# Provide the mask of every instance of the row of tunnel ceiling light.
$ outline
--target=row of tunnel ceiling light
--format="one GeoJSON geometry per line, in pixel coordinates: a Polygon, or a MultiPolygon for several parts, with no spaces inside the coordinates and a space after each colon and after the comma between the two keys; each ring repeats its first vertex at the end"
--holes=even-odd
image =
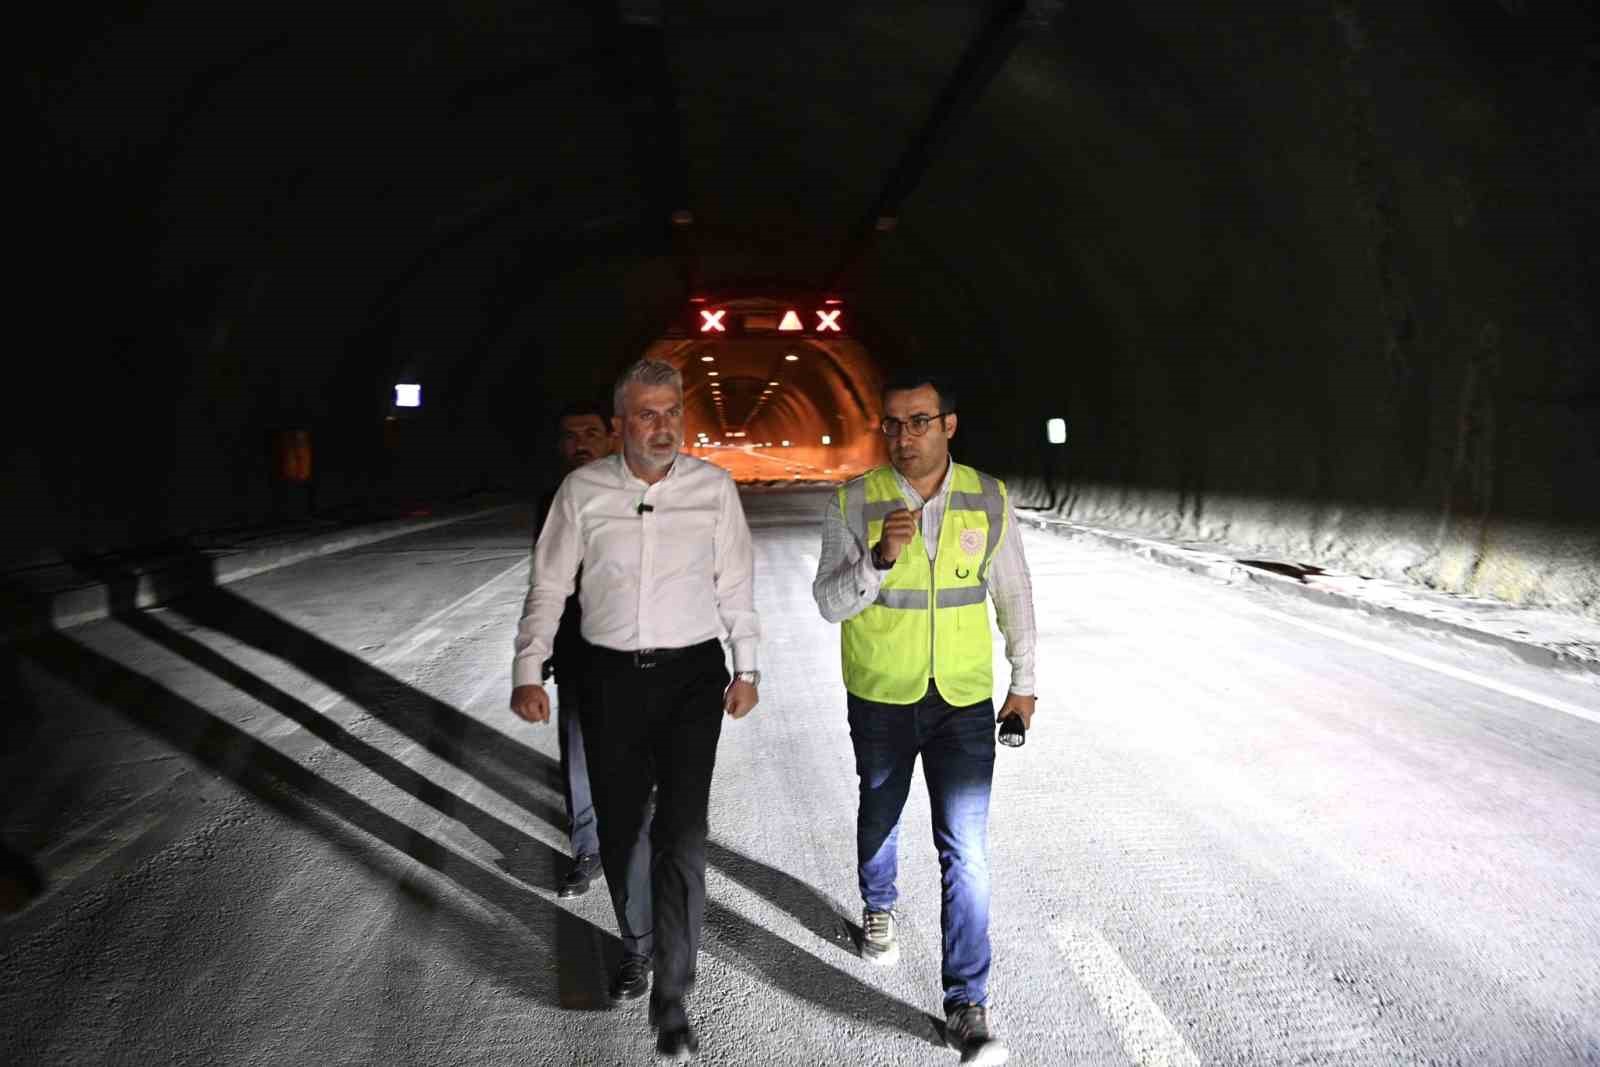
{"type": "MultiPolygon", "coordinates": [[[[718,447],[719,443],[712,440],[709,435],[702,431],[697,436],[696,445],[700,447],[718,447]]],[[[773,441],[751,442],[747,447],[758,448],[771,448],[775,446],[773,441]]],[[[738,438],[744,438],[748,435],[746,431],[724,431],[723,437],[738,438]]],[[[788,438],[777,442],[777,447],[791,447],[792,443],[788,438]]],[[[825,444],[830,442],[824,441],[825,444]]]]}
{"type": "MultiPolygon", "coordinates": [[[[764,402],[782,383],[778,380],[769,380],[768,386],[760,395],[745,421],[745,426],[755,416],[764,402]]],[[[724,427],[727,425],[725,411],[723,411],[719,380],[712,380],[710,387],[719,419],[724,427]]],[[[715,357],[709,354],[700,356],[700,361],[704,363],[715,363],[715,357]]],[[[784,355],[785,362],[797,362],[799,357],[792,353],[784,355]]],[[[707,370],[707,377],[714,379],[720,378],[720,372],[716,370],[707,370]]],[[[744,431],[733,432],[725,430],[724,436],[744,437],[744,431]]],[[[761,447],[772,447],[772,442],[766,442],[761,447]]],[[[788,442],[784,441],[784,446],[788,447],[788,442]]]]}

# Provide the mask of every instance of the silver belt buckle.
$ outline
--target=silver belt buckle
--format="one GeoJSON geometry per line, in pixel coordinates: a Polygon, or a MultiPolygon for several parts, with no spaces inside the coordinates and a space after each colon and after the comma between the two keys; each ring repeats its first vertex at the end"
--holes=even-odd
{"type": "Polygon", "coordinates": [[[637,669],[650,669],[656,666],[657,664],[654,658],[655,649],[641,649],[634,652],[634,664],[637,669]]]}

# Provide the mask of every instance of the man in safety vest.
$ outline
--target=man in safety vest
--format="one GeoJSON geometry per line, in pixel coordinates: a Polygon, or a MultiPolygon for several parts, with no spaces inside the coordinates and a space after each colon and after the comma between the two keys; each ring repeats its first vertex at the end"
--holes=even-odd
{"type": "Polygon", "coordinates": [[[814,596],[825,619],[841,623],[842,659],[850,728],[860,785],[857,836],[859,886],[864,903],[861,957],[886,967],[899,959],[895,909],[898,830],[916,759],[921,755],[942,872],[943,989],[947,1039],[967,1064],[999,1065],[1009,1052],[989,1028],[986,986],[990,967],[987,818],[995,752],[994,721],[1015,715],[1028,727],[1033,714],[1035,625],[1029,574],[1004,483],[950,459],[949,443],[957,427],[954,392],[937,376],[911,372],[895,377],[884,388],[882,424],[893,466],[876,468],[841,487],[828,506],[814,596]],[[992,596],[1011,666],[1009,693],[995,716],[987,600],[992,596]]]}

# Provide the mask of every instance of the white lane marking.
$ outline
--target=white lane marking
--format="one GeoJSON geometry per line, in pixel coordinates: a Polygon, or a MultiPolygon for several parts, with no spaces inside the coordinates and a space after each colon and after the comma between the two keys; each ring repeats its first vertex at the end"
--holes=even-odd
{"type": "MultiPolygon", "coordinates": [[[[438,624],[453,613],[468,605],[518,570],[528,566],[530,557],[525,556],[448,605],[424,619],[390,646],[387,651],[369,662],[375,667],[383,667],[400,658],[412,654],[426,642],[439,636],[438,624]]],[[[314,710],[324,712],[348,699],[344,693],[335,690],[314,703],[314,710]]]]}
{"type": "Polygon", "coordinates": [[[447,606],[439,610],[416,625],[412,630],[428,629],[444,619],[496,585],[512,573],[529,564],[530,556],[525,554],[515,563],[492,577],[447,606]]]}
{"type": "Polygon", "coordinates": [[[1098,932],[1086,926],[1068,922],[1052,928],[1052,934],[1073,969],[1094,1000],[1099,1012],[1116,1033],[1125,1050],[1137,1067],[1199,1067],[1200,1061],[1197,1055],[1172,1025],[1116,951],[1098,932]]]}
{"type": "Polygon", "coordinates": [[[1594,723],[1600,724],[1600,711],[1541,694],[1473,672],[1402,651],[1384,644],[1345,633],[1335,629],[1255,605],[1246,605],[1251,611],[1390,658],[1429,670],[1594,723]]]}
{"type": "Polygon", "coordinates": [[[767,454],[754,451],[750,445],[739,450],[743,454],[753,458],[781,464],[787,467],[803,467],[813,471],[826,473],[828,469],[819,466],[785,458],[781,459],[767,454]]]}

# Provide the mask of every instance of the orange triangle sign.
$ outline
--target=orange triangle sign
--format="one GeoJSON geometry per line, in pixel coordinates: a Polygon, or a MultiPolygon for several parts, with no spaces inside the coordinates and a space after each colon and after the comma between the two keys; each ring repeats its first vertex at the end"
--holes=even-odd
{"type": "Polygon", "coordinates": [[[778,328],[781,331],[800,331],[804,328],[799,317],[795,311],[791,309],[786,312],[781,321],[778,328]]]}

